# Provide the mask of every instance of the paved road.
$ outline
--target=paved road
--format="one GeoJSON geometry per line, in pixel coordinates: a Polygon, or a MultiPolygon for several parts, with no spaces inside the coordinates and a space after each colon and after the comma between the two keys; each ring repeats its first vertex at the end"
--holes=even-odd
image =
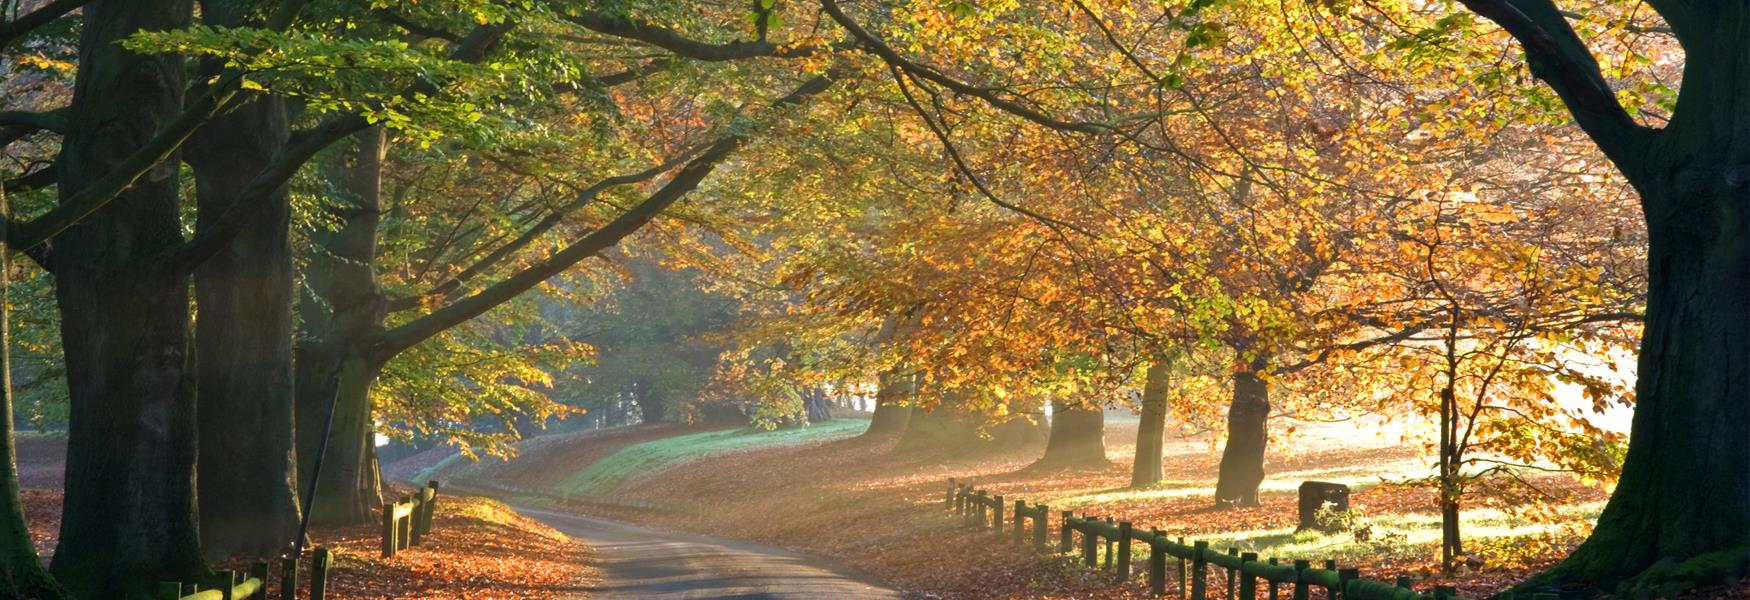
{"type": "Polygon", "coordinates": [[[733,599],[740,600],[773,599],[901,599],[901,594],[860,580],[825,561],[778,549],[687,534],[657,531],[617,522],[572,514],[518,508],[519,512],[542,522],[592,547],[604,574],[602,585],[588,589],[592,597],[655,599],[733,599]]]}

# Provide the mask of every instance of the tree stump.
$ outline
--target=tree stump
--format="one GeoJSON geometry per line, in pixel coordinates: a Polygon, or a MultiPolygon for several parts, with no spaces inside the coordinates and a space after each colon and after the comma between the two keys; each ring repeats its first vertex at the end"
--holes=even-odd
{"type": "Polygon", "coordinates": [[[1322,506],[1329,502],[1332,506],[1332,510],[1339,512],[1349,511],[1349,488],[1345,485],[1336,483],[1313,481],[1302,482],[1299,488],[1299,525],[1297,530],[1315,529],[1323,531],[1333,531],[1338,530],[1329,523],[1322,527],[1315,517],[1322,506]]]}

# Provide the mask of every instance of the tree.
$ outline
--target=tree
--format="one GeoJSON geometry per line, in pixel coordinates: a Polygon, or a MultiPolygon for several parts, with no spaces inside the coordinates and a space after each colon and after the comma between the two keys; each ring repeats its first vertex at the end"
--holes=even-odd
{"type": "Polygon", "coordinates": [[[1165,357],[1149,362],[1146,368],[1145,382],[1140,399],[1141,407],[1130,487],[1147,487],[1163,480],[1163,458],[1171,363],[1165,357]]]}
{"type": "MultiPolygon", "coordinates": [[[[181,245],[177,168],[175,160],[159,166],[109,204],[56,236],[43,264],[55,276],[71,402],[64,510],[52,571],[75,597],[144,595],[157,579],[191,580],[205,572],[196,537],[194,392],[188,339],[189,299],[186,281],[161,261],[181,245]]],[[[56,168],[63,202],[118,167],[138,147],[182,113],[185,82],[182,60],[174,55],[145,56],[122,47],[118,42],[138,30],[172,30],[189,24],[190,4],[168,0],[153,2],[96,2],[86,6],[75,95],[56,168]]]]}
{"type": "Polygon", "coordinates": [[[1041,458],[1033,464],[1041,468],[1085,468],[1109,464],[1105,455],[1104,438],[1104,407],[1055,398],[1051,401],[1052,411],[1046,448],[1041,458]]]}
{"type": "Polygon", "coordinates": [[[1465,6],[1502,27],[1521,44],[1531,73],[1551,87],[1582,129],[1640,193],[1649,231],[1647,317],[1637,368],[1636,407],[1622,476],[1592,535],[1571,556],[1532,583],[1575,583],[1606,589],[1665,589],[1728,580],[1750,571],[1750,479],[1741,466],[1750,460],[1750,433],[1741,425],[1750,419],[1750,405],[1734,395],[1750,385],[1750,290],[1740,283],[1750,279],[1750,222],[1745,203],[1750,187],[1750,77],[1750,8],[1739,2],[1707,7],[1660,1],[1649,3],[1668,24],[1685,54],[1682,87],[1665,128],[1638,124],[1615,96],[1596,59],[1552,1],[1467,0],[1465,6]],[[1697,485],[1706,485],[1711,493],[1694,493],[1697,485]]]}
{"type": "MultiPolygon", "coordinates": [[[[185,144],[184,159],[192,168],[196,186],[197,233],[210,231],[237,202],[259,202],[258,213],[232,243],[195,269],[195,348],[200,516],[203,551],[211,557],[241,555],[263,558],[276,556],[293,537],[300,514],[294,487],[292,335],[292,253],[289,241],[290,193],[284,186],[257,197],[244,196],[254,175],[266,169],[289,142],[289,124],[283,100],[270,94],[244,93],[229,110],[206,123],[185,144]]],[[[232,28],[247,26],[246,16],[261,9],[254,0],[215,0],[202,3],[204,23],[232,28]]]]}
{"type": "MultiPolygon", "coordinates": [[[[4,228],[0,228],[0,418],[4,418],[4,464],[0,464],[0,513],[0,555],[0,594],[8,597],[54,599],[62,597],[64,593],[57,582],[51,577],[40,561],[27,527],[19,492],[14,431],[16,417],[14,413],[11,370],[11,285],[12,273],[11,252],[6,243],[4,228]]],[[[6,218],[9,214],[4,182],[0,180],[0,218],[6,218]]]]}

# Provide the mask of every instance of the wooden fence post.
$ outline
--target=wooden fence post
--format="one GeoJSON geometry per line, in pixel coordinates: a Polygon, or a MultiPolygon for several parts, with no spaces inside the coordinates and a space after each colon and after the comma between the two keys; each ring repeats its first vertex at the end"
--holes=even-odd
{"type": "MultiPolygon", "coordinates": [[[[1187,565],[1185,557],[1176,557],[1178,580],[1182,598],[1188,598],[1189,594],[1187,586],[1187,565]]],[[[1176,539],[1177,546],[1185,547],[1185,539],[1181,536],[1176,539]]]]}
{"type": "Polygon", "coordinates": [[[1305,581],[1303,572],[1310,568],[1310,562],[1303,559],[1298,559],[1293,562],[1296,574],[1292,596],[1292,600],[1308,600],[1309,593],[1307,584],[1305,581]]]}
{"type": "Polygon", "coordinates": [[[1095,530],[1098,525],[1097,519],[1084,514],[1083,519],[1084,527],[1081,531],[1083,544],[1084,562],[1085,566],[1092,568],[1097,567],[1099,551],[1099,537],[1095,530]]]}
{"type": "Polygon", "coordinates": [[[296,598],[299,561],[300,557],[288,553],[281,558],[281,598],[288,599],[296,598]]]}
{"type": "Polygon", "coordinates": [[[1045,504],[1036,504],[1033,524],[1034,528],[1034,546],[1035,550],[1047,550],[1047,535],[1049,509],[1045,504]]]}
{"type": "Polygon", "coordinates": [[[259,581],[259,585],[254,592],[249,595],[248,600],[266,600],[268,587],[269,568],[267,562],[258,560],[251,567],[249,575],[259,581]]]}
{"type": "Polygon", "coordinates": [[[428,494],[426,501],[423,505],[423,513],[422,534],[430,535],[435,515],[435,511],[440,484],[437,480],[428,480],[426,488],[430,492],[422,492],[422,494],[428,494]]]}
{"type": "MultiPolygon", "coordinates": [[[[1267,578],[1265,580],[1268,586],[1268,600],[1278,600],[1277,587],[1277,582],[1267,578]]],[[[1268,560],[1268,564],[1273,567],[1278,565],[1278,560],[1273,557],[1268,560]]]]}
{"type": "Polygon", "coordinates": [[[1150,554],[1148,568],[1148,582],[1151,595],[1158,597],[1165,595],[1166,577],[1166,557],[1165,542],[1159,530],[1151,528],[1150,554]]]}
{"type": "Polygon", "coordinates": [[[1338,571],[1340,594],[1342,598],[1348,598],[1352,595],[1348,589],[1349,583],[1359,577],[1359,569],[1355,568],[1346,568],[1338,571]]]}
{"type": "MultiPolygon", "coordinates": [[[[1338,588],[1327,587],[1327,593],[1326,600],[1337,600],[1341,595],[1341,590],[1338,588]]],[[[1326,559],[1324,562],[1324,570],[1333,572],[1337,571],[1336,561],[1333,559],[1326,559]]]]}
{"type": "Polygon", "coordinates": [[[1197,600],[1205,600],[1207,591],[1206,572],[1206,559],[1205,554],[1208,549],[1208,542],[1200,540],[1194,543],[1192,569],[1192,592],[1190,598],[1197,600]]]}
{"type": "Polygon", "coordinates": [[[315,549],[312,561],[310,583],[310,600],[324,600],[327,586],[327,573],[332,561],[332,555],[326,547],[319,547],[315,549]]]}
{"type": "Polygon", "coordinates": [[[398,536],[394,515],[394,508],[393,503],[385,503],[382,507],[381,546],[381,557],[386,558],[392,557],[397,551],[396,543],[398,536]]]}
{"type": "Polygon", "coordinates": [[[398,551],[412,546],[412,532],[414,504],[411,496],[404,495],[397,504],[407,512],[397,519],[398,523],[399,546],[398,551]]]}
{"type": "Polygon", "coordinates": [[[1117,554],[1115,560],[1117,577],[1121,580],[1128,580],[1131,574],[1131,539],[1133,528],[1133,523],[1127,521],[1119,522],[1117,554]]]}
{"type": "Polygon", "coordinates": [[[1072,546],[1072,534],[1071,521],[1073,518],[1073,512],[1067,511],[1061,511],[1062,526],[1060,530],[1060,553],[1068,553],[1072,546]]]}
{"type": "Polygon", "coordinates": [[[956,481],[954,477],[950,477],[947,482],[948,488],[945,500],[945,508],[952,509],[954,505],[954,501],[956,494],[956,481]]]}
{"type": "MultiPolygon", "coordinates": [[[[1105,541],[1103,545],[1105,554],[1102,565],[1102,570],[1106,570],[1115,566],[1115,537],[1109,533],[1105,537],[1105,541]]],[[[1106,517],[1105,522],[1106,530],[1109,531],[1116,528],[1116,524],[1113,517],[1106,517]]]]}
{"type": "Polygon", "coordinates": [[[420,490],[419,495],[420,502],[415,513],[415,528],[416,538],[430,535],[436,498],[436,481],[428,482],[427,487],[420,490]]]}
{"type": "Polygon", "coordinates": [[[996,534],[1001,535],[1003,530],[1004,512],[1004,498],[1000,495],[994,495],[992,503],[993,516],[991,522],[991,527],[996,534]]]}
{"type": "Polygon", "coordinates": [[[1246,552],[1241,554],[1241,567],[1238,571],[1238,575],[1240,579],[1239,590],[1240,597],[1249,600],[1256,600],[1256,578],[1252,575],[1245,573],[1245,567],[1247,563],[1257,562],[1257,554],[1252,552],[1246,552]]]}
{"type": "MultiPolygon", "coordinates": [[[[1226,591],[1228,600],[1234,600],[1236,597],[1236,587],[1237,574],[1233,568],[1225,568],[1226,576],[1226,591]]],[[[1227,551],[1228,556],[1237,558],[1239,554],[1238,549],[1234,547],[1230,547],[1227,551]]]]}
{"type": "Polygon", "coordinates": [[[1413,589],[1411,581],[1409,577],[1404,575],[1398,575],[1395,580],[1395,586],[1401,589],[1409,590],[1413,589]]]}

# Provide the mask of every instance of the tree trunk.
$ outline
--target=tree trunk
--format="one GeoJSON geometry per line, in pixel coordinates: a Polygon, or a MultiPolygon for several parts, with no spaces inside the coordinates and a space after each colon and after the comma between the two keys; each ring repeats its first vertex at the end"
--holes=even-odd
{"type": "Polygon", "coordinates": [[[1642,164],[1620,165],[1643,198],[1649,234],[1647,312],[1639,360],[1631,441],[1620,479],[1590,538],[1550,573],[1535,580],[1580,583],[1620,593],[1665,591],[1744,577],[1750,566],[1750,400],[1750,226],[1750,34],[1750,8],[1739,2],[1708,8],[1713,38],[1686,39],[1687,64],[1677,115],[1668,128],[1658,133],[1642,164]]]}
{"type": "MultiPolygon", "coordinates": [[[[29,533],[21,498],[17,471],[10,355],[10,306],[9,289],[11,269],[11,248],[6,242],[6,228],[0,226],[0,417],[4,422],[4,457],[0,457],[0,505],[5,514],[0,516],[0,597],[54,599],[63,598],[63,592],[41,563],[29,533]]],[[[10,218],[3,182],[0,182],[0,218],[10,218]]]]}
{"type": "Polygon", "coordinates": [[[1144,487],[1157,483],[1163,479],[1163,459],[1170,363],[1164,359],[1158,359],[1150,364],[1146,370],[1145,383],[1141,398],[1141,407],[1131,481],[1131,487],[1144,487]]]}
{"type": "Polygon", "coordinates": [[[1049,434],[1044,454],[1033,466],[1048,468],[1086,468],[1106,466],[1109,462],[1106,457],[1103,436],[1104,412],[1100,408],[1053,398],[1049,434]]]}
{"type": "Polygon", "coordinates": [[[1233,397],[1227,421],[1228,435],[1221,462],[1215,496],[1218,507],[1253,506],[1259,504],[1258,491],[1264,476],[1264,463],[1267,435],[1267,419],[1270,408],[1268,397],[1268,384],[1253,371],[1241,371],[1233,373],[1233,397]]]}
{"type": "Polygon", "coordinates": [[[648,379],[640,377],[632,384],[632,398],[639,408],[641,423],[650,424],[657,424],[663,422],[667,415],[667,410],[666,402],[654,390],[648,379]]]}
{"type": "Polygon", "coordinates": [[[284,188],[262,198],[242,198],[243,189],[287,141],[286,113],[280,99],[260,95],[240,103],[201,128],[186,147],[185,157],[195,173],[198,208],[197,231],[209,227],[236,202],[260,202],[263,216],[195,271],[197,383],[199,436],[199,488],[203,550],[210,556],[272,557],[295,536],[298,516],[293,440],[292,307],[292,263],[288,238],[289,194],[284,188]]]}
{"type": "Polygon", "coordinates": [[[898,435],[906,429],[911,412],[904,403],[915,394],[915,378],[911,375],[901,375],[889,372],[880,375],[876,397],[876,402],[869,427],[862,435],[866,437],[880,437],[898,435]]]}
{"type": "Polygon", "coordinates": [[[335,403],[334,423],[312,513],[312,522],[355,524],[369,522],[369,508],[380,503],[379,482],[370,477],[374,447],[369,390],[384,362],[370,351],[381,334],[387,305],[374,273],[381,167],[387,140],[379,127],[354,135],[353,147],[337,154],[325,174],[338,190],[325,207],[339,224],[335,229],[311,235],[317,251],[312,253],[300,306],[303,335],[296,362],[298,481],[300,495],[308,488],[314,458],[331,402],[335,403]]]}
{"type": "MultiPolygon", "coordinates": [[[[317,493],[310,509],[312,525],[359,525],[373,522],[371,509],[382,504],[380,472],[376,461],[370,389],[381,372],[381,363],[354,352],[340,358],[328,395],[320,399],[322,406],[308,436],[300,430],[300,446],[309,448],[312,456],[302,464],[311,464],[321,431],[321,421],[327,418],[327,402],[334,401],[332,431],[317,484],[317,493]]],[[[301,472],[300,484],[307,487],[309,474],[301,472]]]]}
{"type": "MultiPolygon", "coordinates": [[[[200,554],[195,511],[195,401],[189,351],[189,298],[187,278],[163,264],[163,257],[180,244],[178,162],[174,158],[154,168],[114,200],[53,239],[44,262],[55,276],[70,403],[65,493],[59,545],[51,569],[72,596],[83,598],[145,596],[159,580],[191,580],[206,573],[200,554]]],[[[185,66],[173,55],[141,56],[119,46],[119,40],[138,31],[179,28],[190,22],[190,2],[170,0],[99,1],[85,6],[75,93],[57,167],[61,199],[72,197],[85,184],[99,178],[181,112],[185,66]]]]}
{"type": "Polygon", "coordinates": [[[810,386],[805,393],[805,410],[808,423],[819,423],[833,419],[830,401],[823,386],[810,386]]]}
{"type": "Polygon", "coordinates": [[[943,404],[935,407],[911,407],[907,426],[894,447],[894,452],[930,452],[962,448],[979,440],[976,426],[967,415],[960,414],[950,405],[943,404]]]}

